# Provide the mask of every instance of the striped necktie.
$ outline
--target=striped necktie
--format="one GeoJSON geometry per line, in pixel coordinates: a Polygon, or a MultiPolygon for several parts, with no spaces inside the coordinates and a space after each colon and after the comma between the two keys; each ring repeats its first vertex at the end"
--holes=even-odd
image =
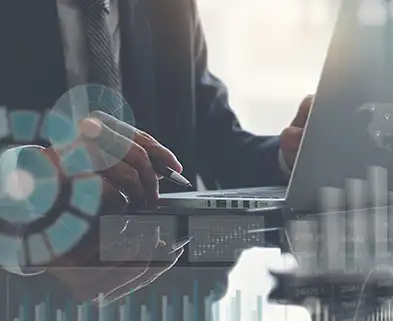
{"type": "Polygon", "coordinates": [[[105,103],[101,108],[106,112],[118,118],[122,118],[121,104],[118,96],[121,95],[121,87],[118,67],[116,63],[109,26],[109,1],[103,0],[81,0],[88,49],[89,69],[89,84],[100,86],[88,86],[89,101],[94,102],[96,98],[101,93],[97,93],[97,88],[102,89],[106,87],[114,91],[117,95],[110,99],[106,99],[105,103]],[[92,100],[91,96],[96,96],[92,100]]]}

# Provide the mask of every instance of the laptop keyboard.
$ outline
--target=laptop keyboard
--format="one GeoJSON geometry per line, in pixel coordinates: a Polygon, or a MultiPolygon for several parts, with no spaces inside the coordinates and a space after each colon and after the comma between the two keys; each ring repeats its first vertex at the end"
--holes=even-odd
{"type": "Polygon", "coordinates": [[[247,191],[242,190],[236,191],[230,191],[220,193],[220,192],[208,194],[199,194],[198,197],[205,198],[218,198],[216,197],[223,198],[265,198],[280,199],[285,197],[286,187],[274,187],[270,188],[255,189],[247,191]]]}

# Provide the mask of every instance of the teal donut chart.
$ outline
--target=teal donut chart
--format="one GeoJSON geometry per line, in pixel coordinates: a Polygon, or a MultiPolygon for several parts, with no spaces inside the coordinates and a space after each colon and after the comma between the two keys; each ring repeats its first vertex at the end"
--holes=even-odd
{"type": "MultiPolygon", "coordinates": [[[[69,179],[66,184],[60,183],[56,168],[39,150],[25,149],[18,156],[17,168],[7,171],[8,175],[24,173],[31,178],[32,190],[23,198],[13,198],[11,194],[6,197],[5,206],[0,205],[0,265],[6,265],[18,255],[19,265],[44,265],[72,251],[90,231],[101,206],[102,182],[98,176],[80,178],[73,175],[98,169],[85,149],[81,145],[61,155],[60,166],[69,179]],[[18,237],[23,232],[23,243],[18,237]],[[59,194],[63,198],[59,207],[59,194]]],[[[56,151],[68,146],[78,138],[77,123],[94,110],[102,110],[134,125],[133,111],[124,98],[110,89],[99,85],[86,85],[72,88],[57,101],[53,108],[43,115],[30,111],[8,111],[6,107],[0,107],[0,124],[3,129],[0,133],[0,141],[6,138],[12,140],[17,145],[33,144],[37,140],[48,141],[56,151]]],[[[105,165],[114,166],[113,162],[105,165]]],[[[1,183],[7,185],[6,180],[1,183]]]]}

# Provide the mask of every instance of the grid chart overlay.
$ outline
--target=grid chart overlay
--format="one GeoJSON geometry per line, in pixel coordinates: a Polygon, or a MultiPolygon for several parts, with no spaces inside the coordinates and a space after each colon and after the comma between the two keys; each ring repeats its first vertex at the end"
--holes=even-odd
{"type": "Polygon", "coordinates": [[[190,216],[189,221],[189,228],[190,234],[194,239],[189,246],[189,258],[191,262],[233,262],[240,254],[242,250],[252,247],[265,245],[264,221],[264,217],[252,216],[243,217],[241,216],[213,216],[205,217],[199,216],[194,217],[190,216]]]}

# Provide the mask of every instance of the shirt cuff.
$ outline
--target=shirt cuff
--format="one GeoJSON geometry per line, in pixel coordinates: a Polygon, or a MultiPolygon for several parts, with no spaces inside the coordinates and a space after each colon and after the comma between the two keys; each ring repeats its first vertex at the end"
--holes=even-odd
{"type": "MultiPolygon", "coordinates": [[[[7,220],[7,216],[10,210],[11,211],[19,216],[29,216],[32,212],[32,205],[27,201],[16,203],[6,195],[6,180],[9,174],[17,168],[20,154],[24,149],[35,148],[41,149],[44,147],[33,145],[26,145],[12,148],[5,150],[0,156],[0,218],[7,220]]],[[[20,265],[19,257],[23,245],[21,236],[9,236],[0,232],[0,264],[3,269],[8,272],[21,275],[36,275],[45,272],[45,270],[29,269],[31,268],[26,269],[20,265]]]]}
{"type": "Polygon", "coordinates": [[[281,149],[281,147],[278,152],[278,160],[281,171],[283,172],[286,177],[289,177],[291,175],[291,171],[286,162],[284,158],[283,153],[281,149]]]}

